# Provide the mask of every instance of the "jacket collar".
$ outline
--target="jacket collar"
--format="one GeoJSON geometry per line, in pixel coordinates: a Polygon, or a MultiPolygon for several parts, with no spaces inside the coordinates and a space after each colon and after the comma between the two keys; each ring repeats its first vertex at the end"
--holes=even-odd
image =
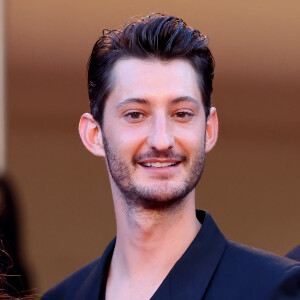
{"type": "Polygon", "coordinates": [[[103,254],[98,260],[91,272],[89,274],[85,281],[80,288],[74,300],[88,299],[93,300],[98,300],[99,298],[100,290],[103,289],[105,290],[107,277],[110,264],[115,245],[116,241],[115,237],[109,244],[105,250],[103,254]]]}
{"type": "MultiPolygon", "coordinates": [[[[220,231],[209,213],[199,210],[196,213],[198,219],[202,225],[201,229],[191,244],[174,266],[150,300],[165,299],[163,300],[192,299],[202,299],[209,284],[226,248],[227,241],[220,231]]],[[[104,253],[87,278],[78,293],[76,299],[86,299],[97,300],[101,289],[105,288],[108,271],[116,240],[116,237],[107,247],[104,253]]]]}
{"type": "Polygon", "coordinates": [[[227,244],[227,241],[220,231],[209,213],[202,211],[197,211],[196,214],[198,219],[202,225],[201,229],[191,244],[182,256],[176,263],[151,299],[152,300],[164,299],[166,300],[170,299],[174,300],[179,299],[202,299],[217,267],[221,259],[227,244]]]}

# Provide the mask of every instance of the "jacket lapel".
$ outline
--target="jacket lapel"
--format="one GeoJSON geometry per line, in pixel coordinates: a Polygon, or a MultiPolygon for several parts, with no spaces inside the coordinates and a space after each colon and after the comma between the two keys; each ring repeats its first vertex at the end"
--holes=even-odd
{"type": "MultiPolygon", "coordinates": [[[[221,259],[227,244],[227,241],[220,231],[210,215],[204,211],[197,211],[197,218],[202,224],[201,229],[191,244],[182,256],[176,263],[150,300],[162,300],[203,299],[206,291],[213,277],[215,271],[221,259]]],[[[75,300],[87,299],[92,300],[98,300],[100,289],[105,288],[108,270],[115,245],[116,239],[113,239],[106,249],[99,261],[95,266],[86,279],[77,294],[75,300]]]]}
{"type": "Polygon", "coordinates": [[[104,285],[104,290],[106,284],[107,274],[115,245],[116,239],[114,238],[107,247],[104,252],[99,261],[95,266],[88,276],[76,295],[76,298],[71,300],[80,300],[85,299],[94,300],[98,300],[99,296],[100,290],[104,285]]]}
{"type": "Polygon", "coordinates": [[[152,300],[165,299],[163,300],[196,299],[202,299],[208,286],[221,259],[227,244],[227,241],[220,231],[210,215],[206,212],[202,211],[197,211],[197,217],[202,224],[201,229],[189,247],[182,256],[176,263],[151,299],[152,300]]]}

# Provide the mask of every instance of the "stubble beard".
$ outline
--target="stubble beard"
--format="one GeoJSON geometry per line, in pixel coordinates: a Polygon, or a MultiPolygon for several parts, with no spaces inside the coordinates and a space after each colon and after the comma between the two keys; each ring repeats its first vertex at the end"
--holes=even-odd
{"type": "MultiPolygon", "coordinates": [[[[186,165],[189,169],[187,173],[189,176],[183,179],[182,184],[178,185],[175,187],[170,187],[167,183],[160,188],[150,188],[144,185],[142,186],[133,182],[129,165],[121,158],[115,150],[111,148],[104,134],[103,137],[103,142],[108,168],[112,178],[122,195],[129,210],[134,209],[140,209],[159,212],[175,210],[177,208],[183,203],[186,197],[196,186],[200,179],[204,169],[205,161],[205,151],[204,146],[200,150],[194,161],[190,162],[188,158],[184,157],[181,163],[186,165]]],[[[154,157],[167,158],[174,157],[173,153],[169,151],[160,152],[154,149],[151,157],[153,158],[153,152],[157,155],[154,157]]],[[[133,169],[139,167],[136,159],[132,160],[133,169]]],[[[166,178],[162,178],[163,182],[166,178]]]]}

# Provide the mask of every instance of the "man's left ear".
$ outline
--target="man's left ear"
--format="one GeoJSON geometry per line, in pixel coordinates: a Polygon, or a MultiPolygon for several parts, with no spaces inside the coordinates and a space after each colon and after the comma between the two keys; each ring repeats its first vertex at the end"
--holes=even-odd
{"type": "Polygon", "coordinates": [[[209,116],[207,117],[206,128],[206,132],[205,151],[206,153],[210,151],[215,145],[217,141],[218,135],[218,119],[216,109],[215,107],[211,107],[209,116]]]}

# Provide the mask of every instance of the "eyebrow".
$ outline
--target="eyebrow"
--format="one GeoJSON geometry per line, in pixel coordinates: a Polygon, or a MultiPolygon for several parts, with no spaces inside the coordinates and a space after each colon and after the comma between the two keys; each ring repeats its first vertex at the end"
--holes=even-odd
{"type": "MultiPolygon", "coordinates": [[[[141,98],[127,98],[116,105],[116,109],[118,109],[128,104],[132,103],[145,104],[149,104],[149,101],[145,99],[141,98]]],[[[182,102],[191,102],[199,107],[200,107],[200,101],[190,96],[182,96],[171,100],[172,105],[173,104],[176,104],[182,102]]]]}
{"type": "Polygon", "coordinates": [[[128,98],[124,100],[116,105],[117,110],[118,109],[128,104],[133,103],[145,104],[149,104],[149,101],[145,99],[139,98],[128,98]]]}
{"type": "Polygon", "coordinates": [[[199,107],[201,106],[201,101],[198,100],[192,97],[188,96],[184,96],[176,98],[171,101],[172,104],[176,104],[182,102],[191,102],[199,107]]]}

